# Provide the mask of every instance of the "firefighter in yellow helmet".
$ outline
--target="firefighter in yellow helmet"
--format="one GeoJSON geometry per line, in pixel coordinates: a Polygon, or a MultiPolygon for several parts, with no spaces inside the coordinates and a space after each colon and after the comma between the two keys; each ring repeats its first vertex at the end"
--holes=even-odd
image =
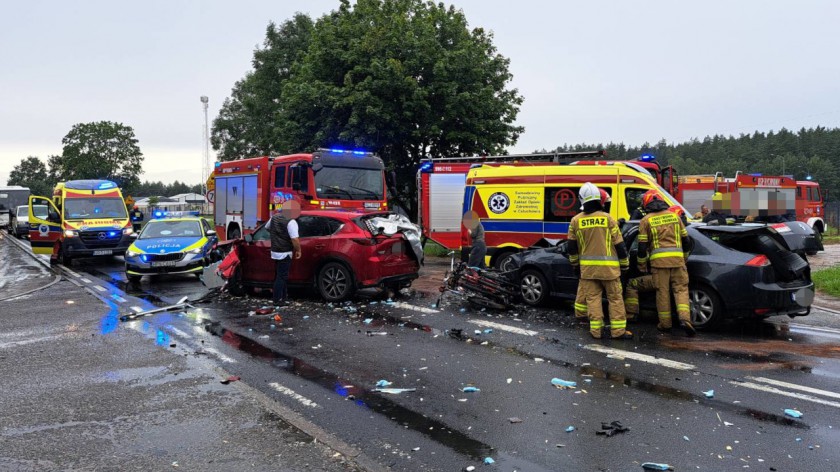
{"type": "MultiPolygon", "coordinates": [[[[583,322],[588,320],[588,308],[586,302],[586,297],[581,284],[579,284],[574,305],[574,311],[576,320],[583,322]]],[[[602,188],[599,188],[601,204],[604,212],[610,214],[611,197],[609,193],[602,188]]]]}
{"type": "Polygon", "coordinates": [[[621,272],[629,268],[628,254],[616,221],[604,211],[599,190],[594,184],[587,182],[581,188],[579,194],[583,212],[576,215],[571,221],[568,233],[568,252],[570,261],[580,276],[579,283],[585,296],[590,326],[590,333],[594,338],[601,339],[604,326],[604,317],[602,305],[602,295],[605,291],[609,306],[611,337],[615,339],[632,339],[632,333],[626,329],[626,320],[620,278],[621,272]]]}
{"type": "Polygon", "coordinates": [[[668,210],[668,206],[656,190],[652,189],[643,196],[643,204],[648,213],[640,222],[638,240],[638,263],[640,272],[651,272],[656,290],[656,302],[659,322],[657,327],[660,331],[670,332],[672,326],[671,297],[672,290],[676,303],[680,325],[688,336],[694,336],[696,332],[690,321],[690,310],[688,292],[688,274],[686,266],[689,246],[688,232],[679,216],[668,210]]]}

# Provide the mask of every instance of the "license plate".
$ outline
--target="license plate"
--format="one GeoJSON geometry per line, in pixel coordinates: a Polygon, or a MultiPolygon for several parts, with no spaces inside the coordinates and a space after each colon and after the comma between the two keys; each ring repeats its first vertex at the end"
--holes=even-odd
{"type": "Polygon", "coordinates": [[[93,256],[110,255],[112,255],[113,251],[111,250],[97,250],[93,252],[93,256]]]}
{"type": "Polygon", "coordinates": [[[160,261],[158,262],[152,262],[151,265],[153,267],[172,267],[176,266],[177,261],[160,261]]]}
{"type": "Polygon", "coordinates": [[[370,209],[378,209],[380,208],[380,204],[378,203],[374,203],[366,202],[364,205],[365,208],[370,209]]]}

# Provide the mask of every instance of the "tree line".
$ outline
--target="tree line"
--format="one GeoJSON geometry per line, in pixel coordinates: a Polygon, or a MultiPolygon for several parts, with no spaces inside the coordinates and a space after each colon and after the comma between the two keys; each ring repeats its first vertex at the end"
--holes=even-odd
{"type": "Polygon", "coordinates": [[[715,135],[680,143],[667,143],[664,139],[653,145],[646,143],[640,146],[627,146],[623,143],[562,145],[553,150],[559,152],[599,149],[606,150],[608,158],[619,160],[633,159],[645,154],[654,155],[661,164],[674,166],[680,175],[710,174],[721,172],[728,177],[733,177],[737,171],[748,173],[761,173],[765,175],[791,175],[798,180],[807,180],[808,175],[824,189],[829,191],[829,199],[836,200],[840,193],[840,128],[829,128],[818,126],[813,128],[803,128],[796,132],[785,129],[734,136],[715,135]]]}

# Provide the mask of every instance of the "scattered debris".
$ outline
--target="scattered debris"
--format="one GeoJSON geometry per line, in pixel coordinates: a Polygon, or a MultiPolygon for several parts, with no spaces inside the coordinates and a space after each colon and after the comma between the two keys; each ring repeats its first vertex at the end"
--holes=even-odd
{"type": "Polygon", "coordinates": [[[388,334],[387,332],[383,331],[371,331],[369,330],[365,332],[367,336],[387,336],[388,334]]]}
{"type": "MultiPolygon", "coordinates": [[[[475,466],[469,466],[464,469],[467,472],[471,472],[475,470],[475,466]]],[[[436,305],[431,305],[434,306],[436,305]]]]}
{"type": "Polygon", "coordinates": [[[576,428],[573,426],[568,426],[565,430],[565,432],[569,433],[575,431],[576,428]]]}
{"type": "Polygon", "coordinates": [[[673,467],[667,464],[655,463],[649,463],[642,463],[642,467],[644,470],[665,471],[673,471],[674,469],[673,467]]]}
{"type": "Polygon", "coordinates": [[[510,423],[515,424],[524,422],[523,421],[523,420],[517,417],[513,417],[509,418],[510,423]]]}
{"type": "Polygon", "coordinates": [[[307,320],[311,317],[308,315],[306,315],[302,317],[303,320],[307,320]]]}
{"type": "Polygon", "coordinates": [[[369,326],[373,320],[373,318],[368,318],[364,320],[363,321],[364,324],[368,324],[369,326]]]}
{"type": "Polygon", "coordinates": [[[610,423],[601,422],[601,430],[596,432],[596,435],[602,435],[608,437],[614,436],[615,434],[622,433],[630,431],[630,428],[625,426],[618,421],[613,421],[610,423]]]}
{"type": "Polygon", "coordinates": [[[535,356],[534,361],[538,363],[544,362],[546,361],[542,358],[536,357],[535,356]]]}
{"type": "Polygon", "coordinates": [[[388,387],[392,385],[394,383],[383,379],[378,381],[377,380],[376,387],[379,388],[388,387]]]}
{"type": "Polygon", "coordinates": [[[492,334],[494,329],[488,328],[484,330],[483,329],[483,334],[492,334]]]}
{"type": "Polygon", "coordinates": [[[476,387],[472,386],[467,386],[462,389],[462,392],[469,393],[480,392],[480,389],[476,387]]]}
{"type": "Polygon", "coordinates": [[[179,310],[187,308],[195,308],[187,302],[189,297],[183,297],[175,304],[163,307],[145,311],[124,315],[119,318],[122,322],[130,321],[145,316],[168,311],[179,310]]]}
{"type": "Polygon", "coordinates": [[[577,388],[576,382],[563,380],[558,378],[553,378],[550,383],[560,389],[572,389],[577,388]]]}
{"type": "Polygon", "coordinates": [[[691,440],[687,437],[689,436],[683,436],[683,438],[685,441],[689,441],[691,440]]]}
{"type": "Polygon", "coordinates": [[[715,393],[714,389],[703,392],[706,398],[714,398],[715,393]]]}
{"type": "Polygon", "coordinates": [[[255,313],[261,315],[265,315],[273,313],[273,309],[269,307],[265,306],[255,310],[255,313]]]}
{"type": "Polygon", "coordinates": [[[801,412],[795,409],[785,409],[784,412],[786,415],[795,418],[800,418],[804,415],[801,412]]]}
{"type": "Polygon", "coordinates": [[[485,465],[490,465],[496,462],[495,461],[495,460],[490,457],[486,457],[483,462],[484,462],[485,465]]]}
{"type": "Polygon", "coordinates": [[[274,321],[278,323],[282,323],[282,317],[278,314],[277,313],[274,317],[274,321]]]}
{"type": "Polygon", "coordinates": [[[512,383],[512,378],[507,378],[506,381],[507,385],[508,384],[512,383]]]}
{"type": "Polygon", "coordinates": [[[226,385],[230,384],[232,382],[239,381],[241,377],[237,376],[230,376],[225,379],[220,381],[221,384],[226,385]]]}
{"type": "Polygon", "coordinates": [[[400,394],[406,392],[413,392],[417,390],[414,388],[378,388],[373,390],[376,392],[391,394],[400,394]]]}

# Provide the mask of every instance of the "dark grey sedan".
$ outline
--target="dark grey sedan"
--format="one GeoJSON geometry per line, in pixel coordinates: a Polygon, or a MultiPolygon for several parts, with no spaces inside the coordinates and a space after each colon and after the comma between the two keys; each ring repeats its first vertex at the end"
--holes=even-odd
{"type": "MultiPolygon", "coordinates": [[[[814,285],[810,277],[810,268],[804,257],[789,250],[782,235],[771,226],[758,225],[710,226],[695,223],[687,228],[694,244],[687,264],[690,280],[690,296],[692,323],[698,328],[709,328],[727,318],[762,317],[777,315],[802,316],[809,314],[814,295],[814,285]]],[[[541,305],[551,297],[574,299],[577,291],[578,280],[567,257],[565,241],[555,247],[530,250],[513,256],[518,272],[522,299],[529,305],[541,305]]],[[[629,277],[637,277],[636,258],[638,222],[628,222],[622,228],[623,238],[630,249],[631,267],[629,277]]],[[[654,293],[644,293],[639,295],[641,307],[655,310],[654,293]]]]}

